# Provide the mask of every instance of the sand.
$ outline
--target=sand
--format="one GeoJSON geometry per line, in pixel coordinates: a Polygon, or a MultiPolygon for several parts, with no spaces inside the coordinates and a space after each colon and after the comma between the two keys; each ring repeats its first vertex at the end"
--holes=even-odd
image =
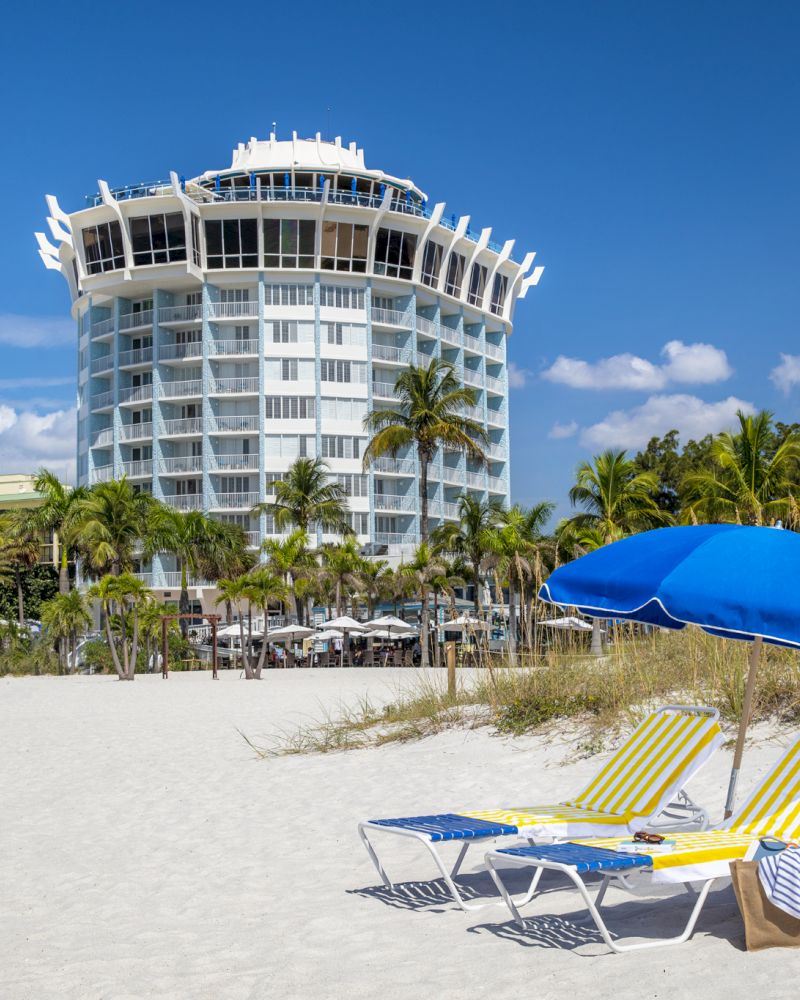
{"type": "MultiPolygon", "coordinates": [[[[553,799],[577,789],[599,760],[581,756],[569,731],[560,738],[500,738],[487,729],[449,732],[419,742],[346,753],[257,760],[237,730],[255,739],[301,724],[342,702],[355,703],[368,692],[374,701],[390,698],[413,671],[270,671],[260,684],[225,674],[216,684],[205,674],[140,677],[131,685],[104,677],[0,679],[0,743],[2,815],[0,822],[0,996],[5,1000],[70,1000],[310,998],[548,998],[755,997],[764,1000],[796,996],[797,951],[747,954],[731,888],[712,893],[693,941],[678,947],[622,956],[610,955],[594,930],[575,923],[577,900],[571,892],[546,891],[528,912],[541,916],[533,930],[519,931],[500,907],[465,916],[448,902],[426,856],[398,840],[387,841],[387,864],[403,892],[392,897],[382,889],[355,832],[359,818],[553,799]]],[[[690,899],[682,894],[651,910],[612,889],[613,928],[645,937],[678,926],[690,899]]],[[[689,789],[719,817],[731,755],[720,752],[689,789]]],[[[763,772],[790,735],[761,730],[756,746],[749,748],[742,780],[745,788],[763,772]]],[[[477,850],[467,879],[476,891],[489,888],[477,850]]]]}

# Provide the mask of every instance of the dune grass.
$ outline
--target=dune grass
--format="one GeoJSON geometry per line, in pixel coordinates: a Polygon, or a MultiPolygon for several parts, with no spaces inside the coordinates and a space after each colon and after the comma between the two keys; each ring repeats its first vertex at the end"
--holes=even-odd
{"type": "MultiPolygon", "coordinates": [[[[618,632],[608,654],[598,660],[568,648],[526,660],[520,656],[513,667],[502,656],[486,662],[486,668],[468,676],[460,673],[455,696],[447,695],[446,676],[424,676],[389,704],[375,707],[367,698],[352,707],[329,713],[301,729],[284,732],[265,742],[244,738],[260,757],[354,749],[422,738],[452,727],[494,726],[501,733],[519,735],[565,719],[576,719],[586,728],[585,746],[602,750],[605,735],[637,723],[648,710],[667,703],[702,704],[717,707],[723,719],[733,724],[740,716],[747,665],[748,644],[717,639],[692,628],[679,633],[640,635],[628,625],[618,632]]],[[[788,725],[800,722],[800,656],[796,651],[764,646],[752,720],[773,717],[788,725]]]]}

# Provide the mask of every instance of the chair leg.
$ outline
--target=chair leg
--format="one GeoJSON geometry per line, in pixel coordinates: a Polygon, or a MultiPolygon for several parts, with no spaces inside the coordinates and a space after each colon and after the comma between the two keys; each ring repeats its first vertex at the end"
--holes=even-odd
{"type": "Polygon", "coordinates": [[[456,861],[450,873],[451,878],[455,879],[458,875],[471,843],[469,841],[465,841],[462,846],[456,861]]]}
{"type": "Polygon", "coordinates": [[[358,832],[364,846],[384,885],[390,889],[394,888],[393,884],[389,878],[370,840],[365,831],[364,824],[359,823],[358,828],[358,832]]]}

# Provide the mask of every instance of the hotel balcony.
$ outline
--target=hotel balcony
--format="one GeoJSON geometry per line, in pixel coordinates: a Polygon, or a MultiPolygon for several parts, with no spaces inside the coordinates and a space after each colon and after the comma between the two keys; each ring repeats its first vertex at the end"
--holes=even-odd
{"type": "Polygon", "coordinates": [[[159,325],[178,324],[184,324],[202,321],[202,304],[191,304],[189,305],[170,306],[160,308],[158,312],[158,319],[159,325]]]}
{"type": "Polygon", "coordinates": [[[202,510],[203,506],[203,498],[202,494],[197,493],[195,494],[184,494],[180,495],[176,494],[166,495],[163,496],[163,502],[176,509],[181,511],[202,510]]]}
{"type": "Polygon", "coordinates": [[[212,378],[209,393],[211,395],[224,395],[228,394],[243,395],[258,395],[261,390],[260,385],[260,380],[258,376],[249,376],[247,377],[232,377],[212,378]]]}
{"type": "Polygon", "coordinates": [[[210,468],[212,472],[222,472],[256,470],[259,468],[259,454],[240,454],[212,454],[210,457],[210,468]]]}
{"type": "Polygon", "coordinates": [[[93,359],[90,365],[90,371],[92,375],[97,375],[109,372],[113,372],[114,366],[114,358],[113,351],[107,354],[93,359]]]}
{"type": "Polygon", "coordinates": [[[145,347],[121,352],[119,356],[119,365],[121,368],[126,367],[133,367],[153,364],[153,347],[145,347]]]}
{"type": "Polygon", "coordinates": [[[372,384],[372,393],[374,398],[378,398],[390,400],[395,399],[396,387],[395,383],[381,382],[374,381],[372,384]]]}
{"type": "Polygon", "coordinates": [[[251,510],[259,501],[259,494],[254,492],[217,493],[211,502],[212,509],[219,510],[251,510]]]}
{"type": "Polygon", "coordinates": [[[91,339],[97,341],[108,340],[113,338],[115,324],[113,318],[103,319],[92,324],[91,331],[91,339]]]}
{"type": "Polygon", "coordinates": [[[148,439],[152,437],[152,422],[145,422],[143,423],[137,423],[123,424],[120,429],[120,440],[124,442],[144,439],[148,439]]]}
{"type": "Polygon", "coordinates": [[[103,466],[98,466],[93,469],[91,473],[91,479],[93,483],[106,482],[110,481],[113,477],[113,465],[107,465],[103,466]]]}
{"type": "Polygon", "coordinates": [[[408,314],[398,310],[386,309],[378,307],[371,307],[371,319],[373,325],[385,326],[395,328],[411,329],[413,321],[413,317],[408,314]]]}
{"type": "Polygon", "coordinates": [[[194,342],[178,344],[167,344],[159,345],[159,362],[180,362],[186,360],[192,360],[202,357],[202,343],[198,341],[194,342]]]}
{"type": "Polygon", "coordinates": [[[258,414],[247,414],[245,415],[221,415],[213,418],[208,432],[215,435],[228,434],[240,434],[250,432],[258,432],[260,428],[258,414]]]}
{"type": "Polygon", "coordinates": [[[236,340],[223,339],[221,340],[215,339],[211,341],[211,354],[217,357],[227,356],[231,357],[254,356],[258,355],[258,339],[236,340]]]}
{"type": "Polygon", "coordinates": [[[113,408],[114,404],[114,391],[108,391],[91,396],[90,405],[92,412],[97,412],[113,408]]]}
{"type": "Polygon", "coordinates": [[[392,475],[408,476],[414,476],[416,467],[414,459],[404,458],[380,458],[372,463],[371,468],[376,473],[392,475]]]}
{"type": "Polygon", "coordinates": [[[147,402],[153,399],[153,388],[151,384],[134,386],[123,388],[119,390],[119,401],[120,405],[147,402]]]}
{"type": "Polygon", "coordinates": [[[91,448],[97,448],[110,447],[113,443],[113,428],[109,427],[101,430],[96,433],[91,442],[91,448]]]}
{"type": "Polygon", "coordinates": [[[153,309],[132,313],[128,313],[122,314],[119,318],[119,330],[122,331],[142,328],[151,327],[153,323],[153,309]]]}
{"type": "Polygon", "coordinates": [[[496,377],[487,375],[485,378],[485,386],[488,392],[501,396],[505,396],[506,388],[503,380],[496,377]]]}
{"type": "Polygon", "coordinates": [[[144,460],[136,460],[122,463],[123,472],[129,478],[151,478],[153,469],[153,462],[151,458],[144,460]]]}
{"type": "Polygon", "coordinates": [[[199,417],[172,419],[163,421],[163,437],[195,437],[202,436],[203,430],[203,419],[199,417]]]}
{"type": "Polygon", "coordinates": [[[209,304],[209,317],[213,320],[222,320],[229,319],[233,320],[248,319],[257,319],[259,314],[259,304],[255,301],[245,301],[243,302],[213,302],[209,304]]]}
{"type": "Polygon", "coordinates": [[[412,353],[410,349],[380,344],[373,344],[372,349],[372,355],[373,361],[377,360],[406,367],[412,361],[412,353]]]}
{"type": "Polygon", "coordinates": [[[192,473],[202,472],[203,464],[203,459],[202,455],[184,455],[182,456],[162,457],[159,462],[159,473],[162,475],[184,475],[192,473]]]}
{"type": "Polygon", "coordinates": [[[500,345],[496,345],[488,341],[487,341],[484,348],[484,352],[486,356],[497,360],[504,361],[505,359],[505,349],[500,345]]]}
{"type": "Polygon", "coordinates": [[[384,511],[393,511],[416,512],[419,505],[419,498],[412,493],[403,495],[399,494],[388,493],[378,494],[376,493],[374,497],[374,509],[384,511]]]}
{"type": "Polygon", "coordinates": [[[169,399],[190,398],[202,395],[202,379],[189,380],[162,381],[160,386],[159,399],[169,399]]]}

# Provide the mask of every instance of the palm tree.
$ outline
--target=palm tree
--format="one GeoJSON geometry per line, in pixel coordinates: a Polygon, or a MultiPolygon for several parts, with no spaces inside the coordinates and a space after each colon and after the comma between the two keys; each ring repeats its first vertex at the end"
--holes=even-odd
{"type": "Polygon", "coordinates": [[[52,536],[55,561],[59,567],[59,593],[67,593],[70,587],[68,566],[70,545],[67,536],[67,524],[76,505],[84,499],[88,492],[85,487],[71,488],[66,486],[50,471],[41,468],[34,477],[34,488],[43,498],[43,503],[31,511],[32,522],[44,536],[52,536]]]}
{"type": "Polygon", "coordinates": [[[243,575],[232,579],[221,578],[217,582],[218,595],[216,599],[216,604],[225,603],[236,607],[239,615],[239,624],[242,662],[246,679],[254,679],[256,675],[253,669],[250,654],[250,642],[245,640],[243,606],[244,602],[251,603],[251,592],[248,586],[249,582],[248,577],[243,575]]]}
{"type": "Polygon", "coordinates": [[[390,583],[393,575],[388,567],[388,561],[380,559],[365,559],[360,560],[356,571],[357,581],[357,592],[367,603],[368,617],[370,621],[374,616],[376,604],[391,592],[390,583]]]}
{"type": "Polygon", "coordinates": [[[496,500],[483,501],[471,494],[465,493],[458,497],[459,522],[446,522],[435,529],[433,535],[434,543],[444,551],[463,557],[469,563],[471,580],[474,591],[473,599],[476,616],[480,614],[481,604],[481,571],[487,552],[491,550],[495,537],[495,530],[503,509],[501,503],[496,500]]]}
{"type": "MultiPolygon", "coordinates": [[[[148,520],[144,546],[144,556],[150,557],[158,552],[170,552],[175,556],[180,574],[180,588],[179,611],[182,615],[191,612],[188,589],[189,577],[198,577],[204,565],[214,565],[233,555],[239,557],[245,546],[243,530],[238,526],[221,522],[208,517],[199,511],[182,512],[166,505],[155,505],[148,520]]],[[[182,636],[187,637],[189,623],[188,619],[180,619],[182,636]]]]}
{"type": "Polygon", "coordinates": [[[301,580],[307,583],[317,565],[314,554],[308,549],[308,537],[305,531],[299,528],[283,539],[267,539],[262,544],[262,551],[267,557],[267,565],[272,571],[282,577],[287,584],[285,600],[289,606],[289,618],[302,623],[300,612],[302,605],[297,599],[299,590],[304,591],[303,587],[298,586],[301,580]]]}
{"type": "Polygon", "coordinates": [[[463,452],[483,464],[487,459],[481,445],[487,443],[488,437],[482,425],[462,414],[463,408],[477,405],[477,390],[460,384],[452,363],[434,358],[428,367],[412,365],[401,373],[397,380],[395,388],[399,409],[389,408],[377,409],[367,414],[364,420],[365,429],[373,433],[364,454],[365,467],[384,455],[396,456],[401,449],[414,446],[419,461],[420,531],[422,542],[428,542],[428,478],[429,466],[438,447],[445,446],[463,452]]]}
{"type": "Polygon", "coordinates": [[[421,542],[415,551],[413,560],[399,568],[399,572],[411,582],[421,603],[420,628],[421,666],[426,668],[429,663],[429,596],[435,583],[442,578],[444,571],[443,565],[429,542],[421,542]]]}
{"type": "Polygon", "coordinates": [[[713,467],[687,476],[683,484],[689,512],[708,521],[739,522],[761,525],[775,518],[784,518],[794,509],[796,496],[800,488],[796,478],[800,459],[800,435],[792,431],[776,446],[771,413],[763,411],[752,417],[738,411],[739,431],[734,434],[727,432],[719,434],[710,445],[713,467]]]}
{"type": "Polygon", "coordinates": [[[252,515],[268,514],[274,518],[276,527],[281,531],[290,527],[297,527],[308,535],[312,525],[318,525],[324,530],[345,535],[352,533],[346,518],[348,509],[347,494],[342,484],[329,481],[330,472],[326,462],[319,458],[297,458],[283,478],[275,482],[275,502],[260,503],[253,508],[252,515]]]}
{"type": "Polygon", "coordinates": [[[570,519],[576,529],[594,528],[600,531],[607,543],[624,534],[670,524],[673,520],[669,513],[659,508],[654,498],[658,486],[657,477],[651,472],[638,472],[634,462],[628,458],[625,451],[608,450],[579,464],[576,474],[576,483],[571,489],[569,495],[572,505],[582,509],[570,519]]]}
{"type": "Polygon", "coordinates": [[[40,614],[43,628],[50,639],[58,644],[59,669],[64,672],[67,668],[66,644],[68,640],[71,646],[73,670],[77,665],[77,637],[91,626],[92,618],[84,594],[76,588],[66,593],[57,595],[41,605],[40,614]]]}
{"type": "Polygon", "coordinates": [[[141,607],[153,597],[143,582],[131,573],[124,572],[116,574],[106,574],[90,589],[89,594],[99,599],[104,613],[106,634],[116,672],[120,680],[133,680],[139,648],[139,614],[141,607]],[[129,625],[131,637],[129,646],[129,625]]]}
{"type": "Polygon", "coordinates": [[[75,538],[92,572],[99,575],[129,573],[133,568],[137,546],[147,537],[157,509],[157,503],[149,493],[134,491],[124,475],[120,480],[112,480],[96,484],[72,506],[65,524],[70,537],[75,538]]]}
{"type": "Polygon", "coordinates": [[[337,617],[343,615],[346,609],[347,597],[358,589],[359,581],[358,575],[362,562],[357,542],[351,537],[339,545],[325,545],[322,549],[323,571],[333,583],[335,588],[335,600],[337,617]]]}
{"type": "Polygon", "coordinates": [[[261,566],[251,572],[246,579],[246,595],[250,601],[263,611],[264,631],[259,658],[253,670],[255,679],[260,679],[265,660],[268,645],[267,634],[268,611],[270,604],[286,601],[287,588],[285,580],[265,566],[261,566]]]}
{"type": "Polygon", "coordinates": [[[17,592],[18,622],[21,629],[25,624],[24,594],[23,587],[23,573],[38,564],[41,553],[41,533],[31,518],[31,510],[13,510],[0,515],[0,543],[3,549],[4,559],[13,572],[17,592]]]}
{"type": "MultiPolygon", "coordinates": [[[[434,665],[437,669],[440,665],[440,657],[441,649],[438,630],[439,614],[439,595],[447,596],[451,604],[451,609],[454,609],[455,595],[455,590],[465,586],[465,579],[458,573],[455,565],[443,559],[440,559],[437,572],[432,577],[430,581],[434,602],[434,621],[437,632],[434,644],[434,665]]],[[[439,553],[434,549],[435,554],[439,559],[439,553]]]]}

